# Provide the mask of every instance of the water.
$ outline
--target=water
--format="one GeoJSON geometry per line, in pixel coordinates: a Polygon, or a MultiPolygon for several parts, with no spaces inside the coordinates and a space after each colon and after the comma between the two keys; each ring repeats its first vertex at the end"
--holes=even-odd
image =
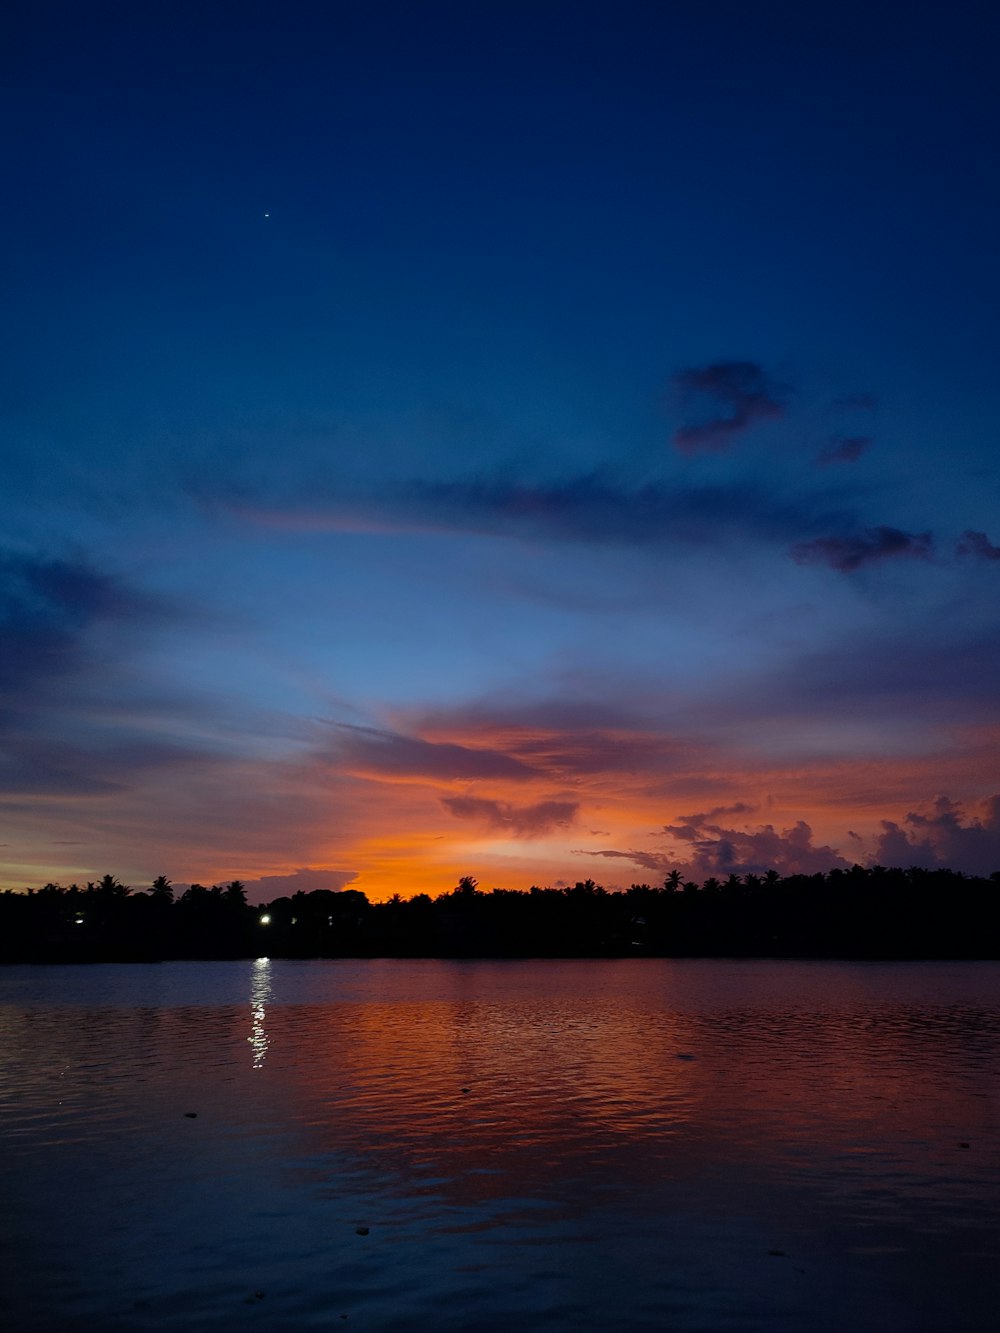
{"type": "Polygon", "coordinates": [[[589,962],[277,961],[0,969],[0,1324],[11,1330],[288,1330],[341,1327],[375,1330],[749,1330],[995,1333],[1000,1323],[1000,965],[643,961],[589,962]]]}

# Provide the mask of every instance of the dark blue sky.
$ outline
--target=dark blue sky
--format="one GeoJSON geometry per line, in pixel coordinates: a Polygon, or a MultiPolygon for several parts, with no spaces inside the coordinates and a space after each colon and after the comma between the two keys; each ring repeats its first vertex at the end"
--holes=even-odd
{"type": "Polygon", "coordinates": [[[997,687],[1000,485],[996,461],[998,252],[996,13],[992,5],[418,3],[405,4],[9,4],[2,25],[5,307],[0,435],[5,477],[0,577],[5,665],[2,882],[155,876],[356,884],[373,894],[448,886],[459,872],[511,886],[586,876],[623,884],[680,863],[697,873],[881,858],[1000,866],[997,687]]]}

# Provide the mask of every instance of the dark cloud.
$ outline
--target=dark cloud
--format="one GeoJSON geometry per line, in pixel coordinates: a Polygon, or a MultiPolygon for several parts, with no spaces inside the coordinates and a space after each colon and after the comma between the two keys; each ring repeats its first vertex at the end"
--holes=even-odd
{"type": "Polygon", "coordinates": [[[943,796],[934,801],[930,813],[910,812],[904,818],[904,827],[892,821],[882,821],[882,829],[873,858],[873,863],[890,866],[944,868],[976,875],[988,875],[1000,869],[1000,794],[983,801],[981,816],[968,816],[960,805],[943,796]]]}
{"type": "Polygon", "coordinates": [[[510,747],[515,755],[549,771],[577,777],[606,773],[642,773],[671,772],[686,769],[691,755],[685,746],[666,737],[591,731],[578,734],[563,733],[522,739],[510,747]]]}
{"type": "Polygon", "coordinates": [[[657,874],[666,874],[676,863],[676,859],[657,853],[645,852],[634,849],[623,851],[611,849],[603,849],[595,851],[587,849],[573,849],[575,855],[598,856],[609,859],[623,859],[634,863],[642,868],[657,874]]]}
{"type": "Polygon", "coordinates": [[[732,805],[715,807],[703,814],[685,815],[680,815],[676,817],[677,824],[695,827],[706,824],[723,816],[729,816],[735,814],[752,814],[756,807],[744,802],[738,802],[732,805]]]}
{"type": "Polygon", "coordinates": [[[507,779],[524,780],[538,776],[538,771],[520,760],[499,750],[475,748],[448,742],[433,742],[373,728],[336,724],[337,733],[336,756],[339,766],[389,777],[413,777],[439,781],[483,779],[507,779]]]}
{"type": "Polygon", "coordinates": [[[749,812],[754,807],[738,803],[729,807],[721,807],[707,815],[681,816],[676,824],[665,826],[665,831],[687,848],[682,855],[646,851],[603,849],[595,852],[579,849],[578,854],[628,860],[653,873],[663,874],[676,867],[683,868],[688,876],[696,881],[733,874],[761,874],[773,869],[782,874],[807,874],[847,867],[849,863],[833,847],[813,845],[811,827],[802,821],[780,833],[770,824],[752,830],[731,828],[712,822],[711,814],[733,814],[749,812]]]}
{"type": "Polygon", "coordinates": [[[841,572],[852,572],[865,565],[889,559],[904,557],[928,559],[932,556],[933,539],[931,533],[912,534],[889,526],[878,526],[866,530],[860,535],[825,537],[795,544],[791,551],[792,558],[799,564],[825,564],[841,572]]]}
{"type": "Polygon", "coordinates": [[[706,451],[718,452],[727,448],[735,437],[758,421],[777,418],[783,414],[788,388],[773,381],[758,364],[748,361],[725,361],[683,370],[674,376],[674,384],[687,404],[696,406],[700,403],[707,406],[708,414],[705,419],[681,427],[674,433],[674,443],[682,453],[691,454],[706,451]]]}
{"type": "Polygon", "coordinates": [[[855,462],[869,449],[873,442],[873,436],[838,436],[831,441],[819,456],[818,462],[824,466],[840,462],[855,462]]]}
{"type": "Polygon", "coordinates": [[[320,869],[303,867],[284,875],[267,875],[244,882],[249,902],[256,904],[267,902],[302,891],[306,893],[321,889],[339,891],[357,879],[357,872],[342,870],[320,869]]]}
{"type": "Polygon", "coordinates": [[[442,803],[456,818],[484,821],[488,827],[501,829],[518,837],[532,838],[542,836],[557,828],[567,827],[574,822],[579,806],[579,802],[550,800],[522,806],[491,799],[468,797],[442,798],[442,803]]]}
{"type": "MultiPolygon", "coordinates": [[[[545,773],[553,782],[572,782],[595,774],[643,774],[664,775],[688,772],[705,757],[704,740],[697,745],[682,735],[663,734],[637,706],[627,712],[627,703],[617,699],[610,703],[547,698],[520,703],[486,700],[446,709],[437,708],[421,713],[416,728],[425,735],[466,733],[480,736],[536,773],[545,773]]],[[[611,680],[609,688],[621,693],[619,681],[611,680]]]]}
{"type": "Polygon", "coordinates": [[[0,635],[4,644],[0,660],[0,693],[37,686],[44,679],[69,672],[80,665],[83,653],[82,640],[88,629],[98,622],[133,617],[148,612],[150,605],[115,578],[95,570],[86,563],[6,552],[0,552],[0,635]]]}
{"type": "Polygon", "coordinates": [[[698,816],[681,819],[679,823],[665,826],[665,831],[690,849],[688,873],[697,878],[731,874],[762,873],[772,868],[782,874],[813,873],[847,867],[849,863],[831,846],[813,846],[811,827],[800,820],[791,828],[779,833],[770,823],[752,830],[728,828],[698,816]]]}
{"type": "Polygon", "coordinates": [[[986,561],[1000,561],[1000,547],[993,545],[988,539],[985,533],[966,529],[956,547],[956,555],[966,557],[971,557],[986,561]]]}

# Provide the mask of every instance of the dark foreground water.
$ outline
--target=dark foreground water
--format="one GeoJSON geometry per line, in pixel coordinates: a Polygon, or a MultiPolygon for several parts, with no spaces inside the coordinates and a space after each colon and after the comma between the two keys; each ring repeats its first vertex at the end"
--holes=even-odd
{"type": "Polygon", "coordinates": [[[0,969],[0,1326],[10,1330],[220,1329],[537,1330],[636,1329],[995,1333],[1000,1325],[1000,972],[998,964],[859,964],[692,961],[399,962],[267,962],[0,969]]]}

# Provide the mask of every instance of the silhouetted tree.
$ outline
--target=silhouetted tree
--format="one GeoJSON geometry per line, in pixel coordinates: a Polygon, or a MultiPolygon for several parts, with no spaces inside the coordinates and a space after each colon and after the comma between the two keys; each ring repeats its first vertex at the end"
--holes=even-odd
{"type": "Polygon", "coordinates": [[[149,893],[150,897],[160,904],[172,904],[174,899],[173,887],[170,880],[164,875],[159,875],[153,881],[149,893]]]}
{"type": "Polygon", "coordinates": [[[610,892],[589,878],[568,887],[481,891],[471,874],[433,900],[426,893],[372,905],[359,890],[297,892],[256,910],[245,905],[245,886],[237,880],[210,888],[194,882],[175,902],[167,876],[158,876],[148,892],[133,894],[111,874],[82,888],[47,882],[41,889],[0,893],[0,962],[117,961],[175,957],[198,958],[345,956],[621,956],[637,953],[672,956],[892,957],[1000,957],[1000,871],[986,879],[940,869],[856,867],[809,875],[751,874],[706,879],[702,888],[671,871],[662,888],[635,883],[625,892],[610,892]]]}

